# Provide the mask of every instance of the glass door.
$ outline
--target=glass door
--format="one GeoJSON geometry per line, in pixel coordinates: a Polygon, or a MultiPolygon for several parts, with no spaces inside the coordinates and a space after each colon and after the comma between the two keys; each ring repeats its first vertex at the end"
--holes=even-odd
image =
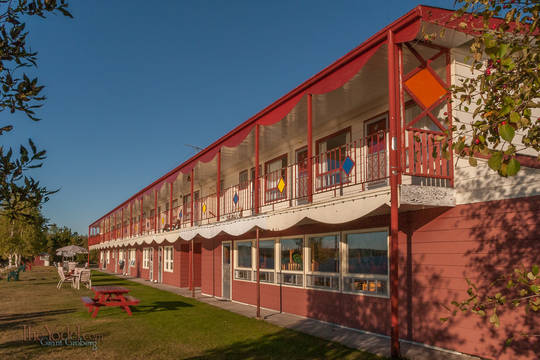
{"type": "Polygon", "coordinates": [[[222,298],[229,300],[231,299],[231,242],[224,242],[222,245],[222,298]]]}

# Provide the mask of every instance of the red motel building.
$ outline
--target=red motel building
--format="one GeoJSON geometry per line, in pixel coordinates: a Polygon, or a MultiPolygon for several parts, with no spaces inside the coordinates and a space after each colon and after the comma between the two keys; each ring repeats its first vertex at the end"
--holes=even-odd
{"type": "MultiPolygon", "coordinates": [[[[89,248],[99,251],[100,269],[198,291],[204,295],[289,313],[391,337],[394,352],[399,340],[490,358],[533,357],[504,347],[505,331],[493,332],[485,320],[469,314],[441,323],[440,318],[449,316],[450,301],[466,297],[467,277],[486,287],[499,270],[513,269],[519,262],[535,261],[534,248],[540,232],[536,215],[540,208],[539,163],[532,157],[522,154],[522,169],[516,178],[502,178],[488,169],[486,160],[479,157],[477,168],[445,151],[451,145],[453,120],[472,121],[472,110],[468,113],[450,102],[449,86],[472,74],[465,60],[472,35],[459,27],[450,10],[418,6],[374,35],[369,39],[183,163],[90,224],[89,248]],[[437,32],[445,26],[445,35],[425,42],[425,32],[437,32]]],[[[501,321],[518,316],[501,314],[501,321]]]]}

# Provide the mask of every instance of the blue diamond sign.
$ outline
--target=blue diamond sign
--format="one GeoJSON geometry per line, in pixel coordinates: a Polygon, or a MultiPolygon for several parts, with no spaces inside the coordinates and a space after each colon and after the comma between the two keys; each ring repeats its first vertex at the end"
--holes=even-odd
{"type": "Polygon", "coordinates": [[[238,203],[239,199],[238,195],[239,194],[235,193],[233,199],[234,204],[236,205],[238,203]]]}
{"type": "Polygon", "coordinates": [[[354,161],[349,157],[351,156],[347,156],[344,160],[341,167],[345,172],[347,176],[348,176],[354,167],[355,165],[354,161]]]}
{"type": "Polygon", "coordinates": [[[178,216],[179,219],[183,218],[182,217],[182,210],[180,210],[178,216]]]}

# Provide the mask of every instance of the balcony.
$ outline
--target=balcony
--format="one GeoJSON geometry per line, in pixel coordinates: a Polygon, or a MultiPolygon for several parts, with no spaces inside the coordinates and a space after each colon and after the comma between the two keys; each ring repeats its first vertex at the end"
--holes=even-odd
{"type": "MultiPolygon", "coordinates": [[[[158,234],[212,224],[261,215],[266,215],[294,208],[303,208],[335,201],[340,198],[360,196],[365,193],[389,189],[388,133],[382,131],[373,135],[350,142],[345,145],[321,153],[311,158],[311,162],[306,159],[260,175],[256,180],[246,181],[220,190],[219,199],[216,192],[194,197],[193,204],[190,200],[191,194],[184,194],[182,205],[171,206],[167,204],[164,209],[156,213],[151,209],[130,223],[127,219],[123,225],[111,226],[109,231],[91,234],[89,240],[90,245],[111,240],[158,234]],[[258,201],[256,201],[257,183],[259,187],[258,201]]],[[[446,139],[438,132],[417,129],[404,132],[403,150],[400,161],[402,167],[401,204],[435,206],[442,205],[453,206],[452,172],[451,161],[444,157],[443,151],[446,139]]]]}

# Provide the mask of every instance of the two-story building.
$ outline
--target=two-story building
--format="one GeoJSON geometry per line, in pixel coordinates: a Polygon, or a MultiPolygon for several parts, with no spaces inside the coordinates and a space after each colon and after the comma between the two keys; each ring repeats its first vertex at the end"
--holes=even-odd
{"type": "Polygon", "coordinates": [[[451,150],[451,127],[456,116],[464,122],[473,116],[450,103],[449,86],[470,73],[464,59],[472,36],[458,26],[448,10],[419,6],[372,36],[368,40],[183,163],[90,224],[89,248],[100,250],[100,268],[166,284],[200,290],[201,294],[313,318],[347,327],[392,336],[395,346],[398,339],[489,357],[514,357],[512,350],[501,347],[505,334],[493,335],[480,318],[460,317],[443,324],[438,319],[447,316],[449,302],[464,296],[467,287],[465,276],[487,285],[499,270],[511,268],[519,261],[534,261],[535,242],[539,237],[538,214],[540,188],[539,165],[535,158],[523,156],[520,175],[504,179],[488,169],[482,158],[476,168],[456,158],[451,150]],[[424,42],[424,33],[446,28],[444,36],[424,42]]]}

